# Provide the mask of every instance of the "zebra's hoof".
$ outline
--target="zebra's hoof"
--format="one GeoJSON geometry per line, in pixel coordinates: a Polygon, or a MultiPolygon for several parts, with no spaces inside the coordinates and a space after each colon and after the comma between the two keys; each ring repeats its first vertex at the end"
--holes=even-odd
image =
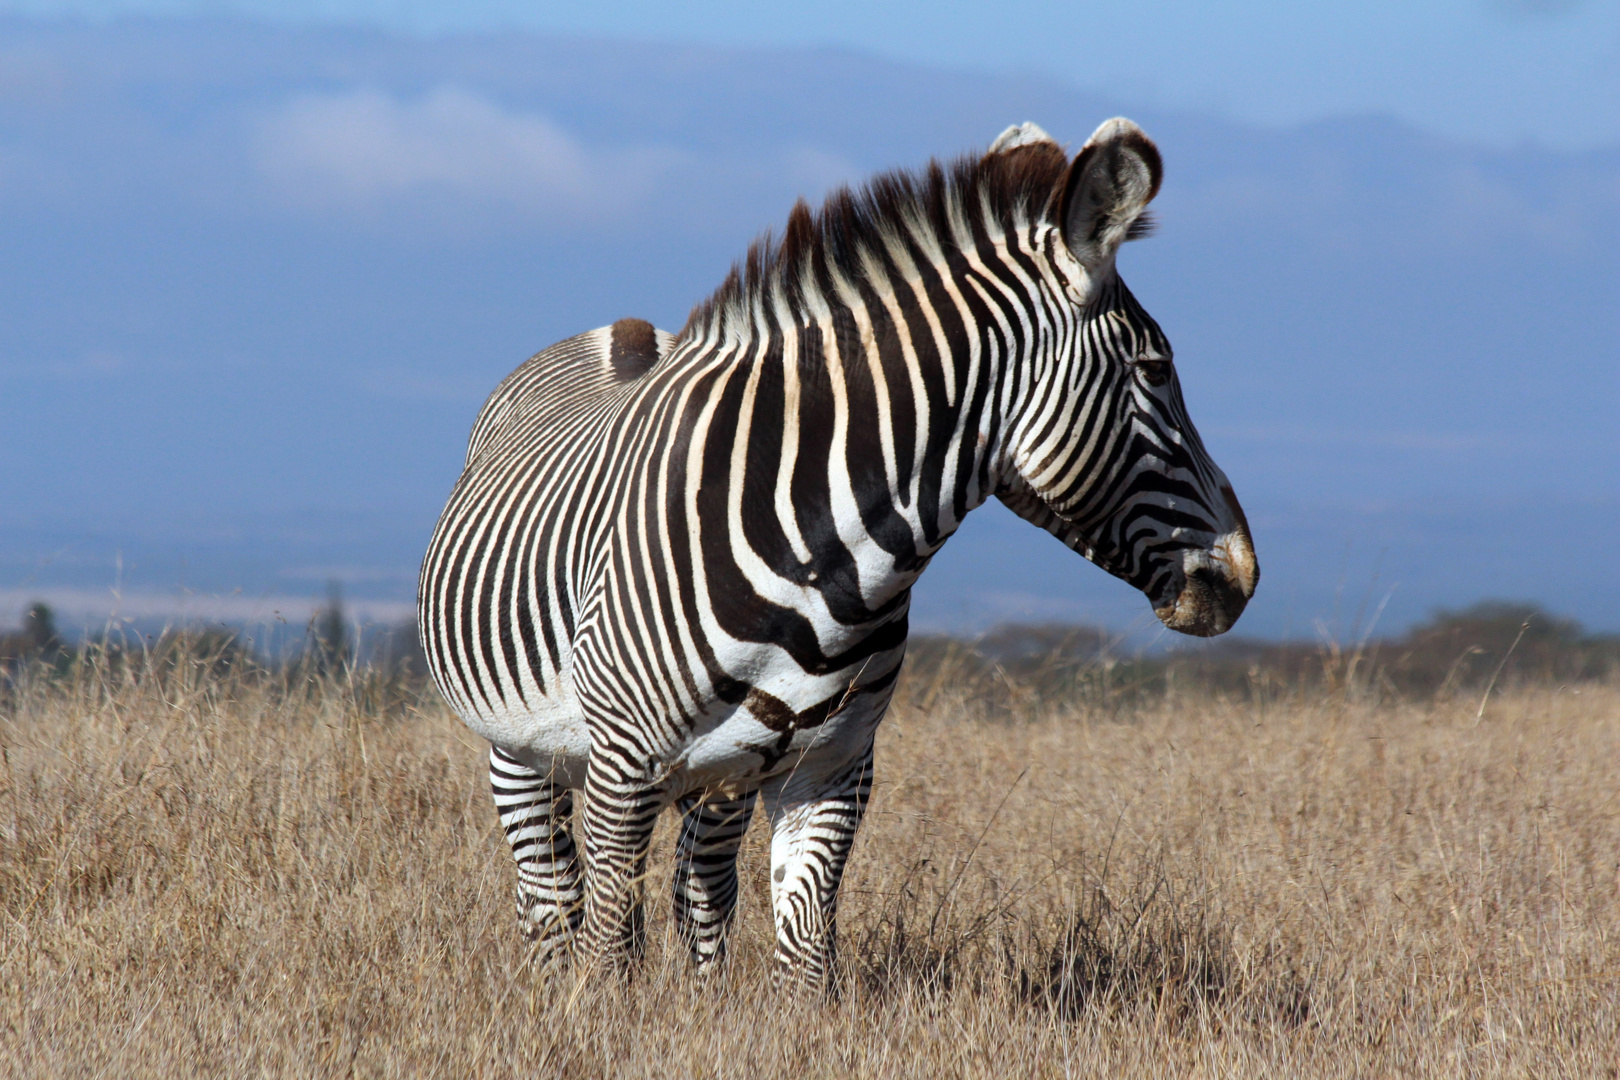
{"type": "Polygon", "coordinates": [[[722,978],[727,968],[727,954],[723,949],[714,953],[706,955],[691,954],[689,967],[693,977],[704,983],[710,983],[722,978]]]}

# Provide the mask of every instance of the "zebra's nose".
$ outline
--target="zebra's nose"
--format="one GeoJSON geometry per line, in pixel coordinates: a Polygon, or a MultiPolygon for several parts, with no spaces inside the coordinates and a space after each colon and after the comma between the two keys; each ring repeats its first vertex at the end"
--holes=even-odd
{"type": "Polygon", "coordinates": [[[1191,635],[1205,637],[1219,635],[1230,629],[1245,608],[1248,599],[1236,577],[1220,566],[1205,564],[1187,571],[1182,589],[1171,604],[1156,609],[1156,614],[1168,628],[1191,635]]]}
{"type": "Polygon", "coordinates": [[[1245,517],[1230,488],[1225,488],[1231,520],[1229,529],[1207,549],[1190,549],[1182,553],[1183,583],[1181,589],[1168,603],[1155,609],[1157,615],[1168,628],[1195,636],[1214,636],[1224,633],[1234,625],[1254,593],[1260,575],[1245,517]]]}

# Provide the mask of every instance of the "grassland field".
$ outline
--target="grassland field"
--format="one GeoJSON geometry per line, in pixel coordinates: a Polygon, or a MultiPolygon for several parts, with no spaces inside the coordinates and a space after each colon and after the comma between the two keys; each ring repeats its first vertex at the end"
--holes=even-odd
{"type": "Polygon", "coordinates": [[[671,821],[660,825],[648,880],[649,955],[630,981],[534,970],[515,931],[512,868],[487,795],[483,748],[430,692],[387,691],[358,676],[284,684],[184,663],[161,671],[88,663],[55,678],[22,678],[0,701],[0,1075],[24,1077],[178,1076],[887,1077],[1054,1076],[1365,1077],[1620,1076],[1620,685],[1519,686],[1494,694],[1405,703],[1326,692],[1236,696],[1190,691],[1114,707],[1046,699],[993,708],[946,671],[905,683],[879,738],[875,795],[841,895],[841,995],[830,1003],[801,1001],[769,991],[768,835],[756,819],[742,854],[743,893],[728,967],[710,982],[693,977],[668,928],[671,821]]]}

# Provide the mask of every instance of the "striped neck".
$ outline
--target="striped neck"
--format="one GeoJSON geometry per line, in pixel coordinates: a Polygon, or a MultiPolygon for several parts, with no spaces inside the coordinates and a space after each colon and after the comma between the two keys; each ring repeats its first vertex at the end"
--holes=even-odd
{"type": "Polygon", "coordinates": [[[738,372],[734,406],[725,394],[711,423],[738,426],[726,461],[706,463],[703,480],[733,493],[735,519],[778,572],[826,563],[831,548],[874,544],[891,558],[883,583],[863,567],[858,590],[864,603],[882,602],[909,585],[969,512],[995,493],[1007,462],[1012,421],[1034,381],[1025,371],[1032,352],[1052,350],[1069,332],[1062,320],[1071,310],[1050,267],[1056,231],[1043,223],[1018,222],[1016,230],[958,212],[947,235],[921,220],[864,255],[857,275],[826,259],[806,260],[796,280],[768,279],[684,332],[676,360],[738,372]]]}

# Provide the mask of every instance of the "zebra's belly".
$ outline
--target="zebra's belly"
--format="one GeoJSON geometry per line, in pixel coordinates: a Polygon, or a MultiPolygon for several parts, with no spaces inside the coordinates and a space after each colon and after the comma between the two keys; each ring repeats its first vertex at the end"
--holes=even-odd
{"type": "MultiPolygon", "coordinates": [[[[813,790],[820,779],[839,774],[865,753],[892,696],[893,680],[883,680],[880,688],[838,696],[840,678],[802,682],[770,680],[782,692],[798,689],[790,703],[769,695],[754,696],[701,722],[674,746],[666,745],[648,765],[672,800],[699,789],[736,794],[778,784],[813,790]],[[830,714],[810,707],[817,699],[839,701],[830,714]]],[[[461,714],[469,729],[540,773],[576,790],[585,784],[592,743],[588,723],[570,678],[559,679],[561,694],[540,697],[530,693],[526,701],[461,714]]]]}
{"type": "Polygon", "coordinates": [[[498,746],[541,774],[548,775],[568,787],[579,788],[584,786],[590,747],[589,731],[577,703],[571,696],[564,698],[543,698],[532,701],[520,708],[461,717],[470,730],[498,746]]]}

